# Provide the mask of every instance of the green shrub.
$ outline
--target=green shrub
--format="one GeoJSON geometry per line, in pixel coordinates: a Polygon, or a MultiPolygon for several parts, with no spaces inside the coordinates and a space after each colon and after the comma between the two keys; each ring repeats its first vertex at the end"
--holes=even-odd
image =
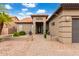
{"type": "Polygon", "coordinates": [[[48,35],[50,35],[50,32],[47,32],[48,35]]]}
{"type": "Polygon", "coordinates": [[[44,34],[44,38],[47,38],[47,34],[44,34]]]}
{"type": "Polygon", "coordinates": [[[21,35],[25,35],[27,34],[23,31],[19,31],[21,32],[14,32],[13,35],[14,37],[23,36],[21,35]]]}
{"type": "Polygon", "coordinates": [[[46,34],[50,35],[50,33],[46,28],[46,34]]]}
{"type": "Polygon", "coordinates": [[[4,39],[0,38],[0,42],[4,41],[2,40],[4,39]]]}
{"type": "Polygon", "coordinates": [[[15,37],[19,36],[19,32],[14,32],[13,35],[15,37]]]}
{"type": "Polygon", "coordinates": [[[20,30],[19,35],[25,35],[27,34],[23,31],[21,31],[20,30]]]}

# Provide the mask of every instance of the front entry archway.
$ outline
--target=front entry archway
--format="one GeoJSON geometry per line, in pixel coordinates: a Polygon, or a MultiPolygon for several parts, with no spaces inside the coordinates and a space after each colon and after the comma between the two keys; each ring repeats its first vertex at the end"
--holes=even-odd
{"type": "Polygon", "coordinates": [[[36,34],[43,34],[43,22],[36,22],[36,34]]]}
{"type": "Polygon", "coordinates": [[[33,20],[33,34],[45,34],[46,32],[46,23],[48,15],[44,15],[38,14],[40,15],[31,15],[31,16],[33,20]]]}

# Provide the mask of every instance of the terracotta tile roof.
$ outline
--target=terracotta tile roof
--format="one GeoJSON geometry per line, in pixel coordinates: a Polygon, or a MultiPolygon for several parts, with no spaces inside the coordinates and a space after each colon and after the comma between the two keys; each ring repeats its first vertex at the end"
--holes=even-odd
{"type": "Polygon", "coordinates": [[[32,23],[32,18],[25,18],[23,19],[18,21],[17,23],[32,23]]]}

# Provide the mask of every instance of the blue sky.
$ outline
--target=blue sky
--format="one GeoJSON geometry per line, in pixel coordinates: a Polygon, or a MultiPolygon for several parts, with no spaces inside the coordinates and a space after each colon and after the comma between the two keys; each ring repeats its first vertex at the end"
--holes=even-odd
{"type": "Polygon", "coordinates": [[[5,9],[6,7],[9,11],[9,14],[13,16],[16,16],[21,19],[21,18],[30,17],[30,15],[35,14],[48,14],[50,17],[51,15],[52,14],[59,8],[60,4],[56,3],[8,3],[6,4],[5,5],[5,9]]]}

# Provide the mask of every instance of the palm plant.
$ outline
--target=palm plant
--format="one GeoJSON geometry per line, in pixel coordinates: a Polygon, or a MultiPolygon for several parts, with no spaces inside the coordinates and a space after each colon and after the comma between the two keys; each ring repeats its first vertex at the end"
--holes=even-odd
{"type": "Polygon", "coordinates": [[[10,16],[4,12],[1,12],[0,15],[0,34],[1,34],[3,27],[4,24],[8,25],[8,23],[9,25],[11,21],[12,21],[10,16]]]}
{"type": "Polygon", "coordinates": [[[0,4],[0,34],[1,34],[4,24],[8,25],[10,21],[11,22],[12,21],[10,16],[7,14],[8,10],[6,9],[4,4],[0,4]]]}

